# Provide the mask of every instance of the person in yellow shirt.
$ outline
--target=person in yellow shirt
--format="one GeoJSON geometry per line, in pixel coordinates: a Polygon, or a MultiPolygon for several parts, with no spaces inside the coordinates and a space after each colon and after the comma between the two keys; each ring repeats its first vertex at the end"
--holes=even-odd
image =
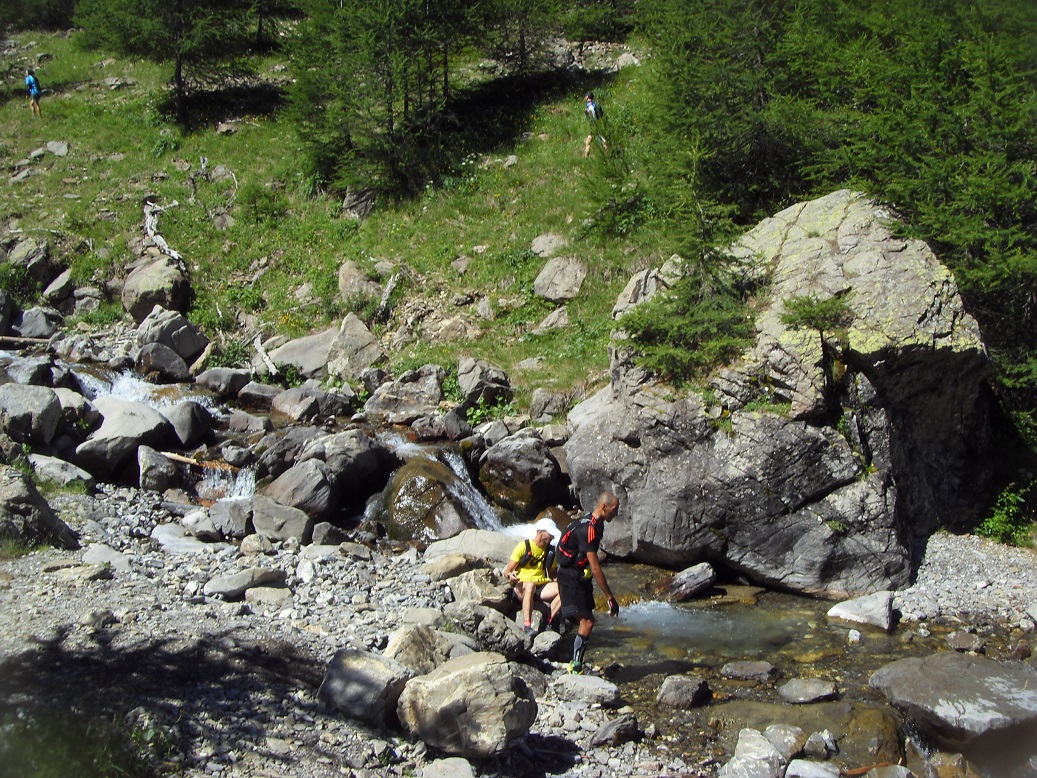
{"type": "Polygon", "coordinates": [[[549,603],[550,611],[548,623],[553,623],[561,604],[558,595],[558,585],[553,579],[553,553],[548,552],[551,545],[561,534],[552,520],[544,518],[534,524],[534,537],[517,544],[504,571],[505,577],[513,584],[516,597],[521,600],[524,626],[527,635],[533,636],[537,632],[532,626],[532,612],[534,599],[549,603]]]}

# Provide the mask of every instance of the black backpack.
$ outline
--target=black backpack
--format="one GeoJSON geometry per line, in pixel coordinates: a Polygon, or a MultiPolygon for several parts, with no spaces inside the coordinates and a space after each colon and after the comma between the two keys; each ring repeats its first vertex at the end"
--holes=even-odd
{"type": "Polygon", "coordinates": [[[570,524],[563,533],[557,544],[557,563],[558,567],[571,567],[577,565],[577,558],[579,551],[578,545],[569,549],[572,532],[582,525],[590,522],[589,515],[578,519],[570,524]]]}
{"type": "MultiPolygon", "coordinates": [[[[533,558],[531,550],[531,540],[525,539],[525,552],[516,565],[520,568],[528,567],[533,558]]],[[[543,556],[542,563],[545,573],[549,570],[555,557],[555,552],[548,548],[543,556]]]]}

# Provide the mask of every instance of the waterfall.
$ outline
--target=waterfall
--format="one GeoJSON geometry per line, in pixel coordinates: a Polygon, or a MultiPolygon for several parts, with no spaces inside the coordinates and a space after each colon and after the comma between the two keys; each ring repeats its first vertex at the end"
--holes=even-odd
{"type": "Polygon", "coordinates": [[[443,485],[448,493],[475,521],[478,528],[495,531],[507,531],[500,512],[473,484],[463,457],[457,449],[440,445],[424,445],[408,441],[397,433],[387,433],[380,436],[380,440],[393,450],[396,455],[404,460],[422,459],[438,462],[448,467],[455,477],[443,485]]]}

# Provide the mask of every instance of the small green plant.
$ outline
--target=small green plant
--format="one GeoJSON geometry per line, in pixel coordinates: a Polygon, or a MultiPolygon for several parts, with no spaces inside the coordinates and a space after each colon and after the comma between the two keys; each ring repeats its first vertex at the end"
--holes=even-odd
{"type": "Polygon", "coordinates": [[[230,339],[215,350],[210,358],[210,363],[213,367],[246,368],[250,365],[252,352],[249,344],[243,340],[230,339]]]}
{"type": "Polygon", "coordinates": [[[463,401],[463,394],[459,382],[458,375],[456,369],[448,369],[441,385],[444,399],[453,402],[459,402],[463,401]]]}
{"type": "Polygon", "coordinates": [[[276,365],[278,371],[270,378],[275,382],[286,388],[292,388],[300,386],[305,380],[305,378],[296,366],[291,364],[284,363],[276,365]]]}
{"type": "Polygon", "coordinates": [[[244,219],[253,224],[263,226],[276,225],[288,215],[289,209],[289,200],[282,190],[254,183],[250,183],[242,186],[238,193],[238,200],[244,219]]]}
{"type": "Polygon", "coordinates": [[[1008,485],[999,495],[991,512],[976,530],[976,534],[995,540],[1000,543],[1017,546],[1030,545],[1034,519],[1033,511],[1027,504],[1027,496],[1036,482],[1032,482],[1025,487],[1020,487],[1013,483],[1008,485]]]}
{"type": "Polygon", "coordinates": [[[40,283],[31,277],[28,270],[25,266],[9,263],[5,263],[0,266],[0,290],[4,291],[14,302],[16,306],[24,310],[36,304],[42,290],[40,283]]]}
{"type": "Polygon", "coordinates": [[[84,313],[74,319],[87,325],[95,327],[104,327],[109,326],[125,319],[126,315],[119,303],[108,301],[103,301],[95,310],[84,313]]]}
{"type": "Polygon", "coordinates": [[[734,437],[733,421],[729,412],[725,409],[721,415],[711,420],[711,424],[714,429],[725,434],[729,437],[734,437]]]}
{"type": "Polygon", "coordinates": [[[844,523],[838,520],[832,519],[824,521],[825,523],[836,535],[844,535],[849,531],[849,527],[844,523]]]}
{"type": "Polygon", "coordinates": [[[151,152],[153,157],[159,158],[168,153],[175,152],[180,149],[180,144],[174,137],[163,136],[158,139],[153,146],[151,152]]]}
{"type": "Polygon", "coordinates": [[[30,553],[37,547],[27,544],[21,540],[13,538],[2,538],[0,541],[0,561],[6,560],[17,559],[30,553]]]}
{"type": "Polygon", "coordinates": [[[492,404],[486,401],[485,397],[480,397],[477,404],[467,409],[466,416],[468,423],[474,427],[489,421],[499,419],[516,413],[515,405],[500,398],[492,404]]]}
{"type": "Polygon", "coordinates": [[[788,416],[791,411],[791,403],[780,402],[764,399],[758,399],[748,402],[742,410],[749,412],[760,412],[769,413],[781,416],[788,416]]]}
{"type": "Polygon", "coordinates": [[[783,299],[784,310],[780,317],[781,322],[792,329],[810,329],[816,331],[824,342],[827,335],[846,325],[853,316],[845,295],[838,295],[827,298],[822,298],[812,295],[806,295],[783,299]]]}

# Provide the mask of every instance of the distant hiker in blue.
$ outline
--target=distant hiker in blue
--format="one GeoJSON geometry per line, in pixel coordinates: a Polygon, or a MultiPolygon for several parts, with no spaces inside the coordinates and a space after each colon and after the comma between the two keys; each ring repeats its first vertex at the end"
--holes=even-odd
{"type": "Polygon", "coordinates": [[[25,84],[28,91],[31,110],[34,116],[38,116],[42,119],[42,111],[40,105],[41,88],[39,82],[32,69],[26,69],[25,84]]]}
{"type": "MultiPolygon", "coordinates": [[[[592,128],[592,132],[587,136],[585,146],[585,158],[589,156],[591,147],[595,134],[594,129],[597,121],[601,119],[603,115],[603,111],[600,105],[596,101],[593,92],[589,92],[584,95],[585,101],[585,113],[591,123],[592,128]]],[[[599,135],[598,139],[603,148],[608,148],[604,138],[599,135]]]]}

